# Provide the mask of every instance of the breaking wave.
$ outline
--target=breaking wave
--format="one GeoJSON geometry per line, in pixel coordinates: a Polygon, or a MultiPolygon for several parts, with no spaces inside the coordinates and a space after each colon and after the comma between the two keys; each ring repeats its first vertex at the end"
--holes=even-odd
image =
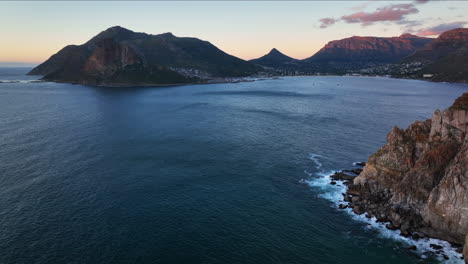
{"type": "MultiPolygon", "coordinates": [[[[310,178],[300,181],[319,191],[319,197],[330,201],[332,207],[338,210],[345,211],[353,220],[368,224],[364,227],[367,229],[372,229],[378,231],[379,236],[383,238],[390,239],[400,242],[405,245],[410,246],[415,245],[417,248],[415,252],[423,259],[429,258],[432,255],[444,263],[451,264],[464,264],[464,262],[461,258],[462,254],[458,253],[455,248],[451,246],[449,242],[437,239],[429,238],[425,238],[417,240],[401,236],[399,230],[390,230],[385,227],[386,223],[379,223],[375,217],[369,219],[365,217],[365,214],[359,215],[353,213],[351,208],[342,209],[338,209],[338,205],[345,203],[342,193],[346,193],[346,186],[343,181],[335,180],[336,185],[331,185],[331,176],[337,171],[326,171],[322,170],[322,164],[320,161],[321,156],[317,154],[309,154],[309,157],[312,161],[317,172],[313,173],[307,170],[303,171],[310,178]],[[430,247],[430,244],[441,245],[444,253],[449,259],[444,259],[442,255],[435,254],[436,250],[430,247]]],[[[352,164],[356,166],[356,162],[352,164]]]]}

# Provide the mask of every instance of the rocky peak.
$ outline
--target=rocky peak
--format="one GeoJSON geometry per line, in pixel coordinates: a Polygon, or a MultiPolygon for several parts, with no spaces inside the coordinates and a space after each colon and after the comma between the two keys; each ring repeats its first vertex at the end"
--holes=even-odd
{"type": "Polygon", "coordinates": [[[271,49],[271,51],[266,55],[284,55],[284,54],[280,52],[280,51],[275,48],[271,49]]]}
{"type": "Polygon", "coordinates": [[[286,55],[281,52],[275,48],[272,48],[269,53],[259,58],[251,60],[253,62],[259,65],[270,67],[289,67],[296,63],[298,61],[297,60],[286,55]]]}
{"type": "Polygon", "coordinates": [[[113,39],[113,40],[118,42],[123,41],[128,41],[138,39],[144,39],[149,37],[149,35],[144,33],[138,33],[127,29],[120,26],[114,26],[103,31],[88,41],[85,45],[89,46],[89,48],[94,48],[95,43],[96,43],[104,39],[113,39]]]}
{"type": "Polygon", "coordinates": [[[442,40],[457,40],[468,41],[468,28],[458,28],[456,29],[450,30],[445,32],[440,35],[437,39],[442,40]]]}
{"type": "Polygon", "coordinates": [[[120,26],[114,26],[112,27],[111,27],[103,31],[104,32],[120,33],[125,32],[132,32],[132,33],[134,32],[130,30],[120,26]]]}
{"type": "Polygon", "coordinates": [[[167,33],[158,34],[158,36],[163,37],[170,38],[174,38],[177,37],[170,32],[165,32],[167,33]]]}
{"type": "Polygon", "coordinates": [[[412,34],[406,33],[401,35],[400,34],[399,38],[422,38],[424,37],[420,37],[412,34]]]}
{"type": "Polygon", "coordinates": [[[452,106],[449,109],[453,111],[454,110],[463,110],[468,111],[468,93],[464,93],[463,95],[456,99],[452,106]]]}

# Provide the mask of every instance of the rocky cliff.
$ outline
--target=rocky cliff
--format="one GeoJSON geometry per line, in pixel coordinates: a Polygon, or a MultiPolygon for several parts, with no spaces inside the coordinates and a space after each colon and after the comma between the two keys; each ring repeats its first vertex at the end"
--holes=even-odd
{"type": "Polygon", "coordinates": [[[346,62],[365,63],[369,62],[380,63],[387,63],[396,62],[409,55],[433,40],[429,38],[423,38],[409,34],[405,34],[398,37],[391,37],[387,38],[383,37],[365,37],[355,36],[339,40],[331,41],[327,44],[313,56],[305,60],[313,62],[315,61],[338,62],[346,62]]]}
{"type": "Polygon", "coordinates": [[[468,43],[468,29],[464,28],[457,28],[444,32],[438,37],[433,41],[425,45],[414,54],[406,59],[406,61],[425,61],[432,62],[442,58],[456,51],[461,48],[466,47],[468,43]]]}
{"type": "Polygon", "coordinates": [[[468,125],[468,93],[464,93],[449,109],[442,111],[436,110],[431,119],[424,121],[416,121],[405,130],[394,127],[387,137],[387,143],[376,152],[370,156],[363,170],[349,187],[348,192],[353,198],[354,211],[358,213],[368,212],[369,216],[375,216],[378,220],[391,222],[391,227],[400,228],[403,234],[414,232],[423,233],[428,236],[443,239],[456,244],[463,245],[468,237],[468,141],[467,133],[468,125]]]}
{"type": "Polygon", "coordinates": [[[408,34],[404,34],[398,37],[377,37],[369,36],[365,37],[359,36],[355,36],[339,40],[330,41],[314,55],[301,61],[303,69],[304,68],[324,73],[335,73],[342,74],[367,68],[392,63],[397,63],[407,56],[412,54],[434,39],[428,38],[424,38],[408,34]]]}
{"type": "Polygon", "coordinates": [[[436,81],[459,82],[468,83],[468,29],[464,28],[457,28],[443,33],[435,40],[427,44],[412,55],[405,58],[401,64],[420,65],[419,67],[412,67],[412,69],[416,69],[416,71],[412,72],[413,77],[419,77],[425,74],[432,74],[431,80],[436,81]]]}

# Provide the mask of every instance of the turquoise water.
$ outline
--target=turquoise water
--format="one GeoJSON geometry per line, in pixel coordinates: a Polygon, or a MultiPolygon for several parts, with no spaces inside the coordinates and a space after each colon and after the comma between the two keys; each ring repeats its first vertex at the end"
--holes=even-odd
{"type": "MultiPolygon", "coordinates": [[[[385,263],[439,263],[436,258],[421,259],[419,254],[406,251],[407,244],[370,227],[366,222],[357,221],[345,211],[336,210],[331,191],[319,184],[325,172],[352,167],[352,162],[364,160],[384,143],[387,132],[395,125],[405,127],[414,121],[429,118],[435,108],[447,108],[455,98],[468,90],[466,85],[429,83],[423,81],[357,77],[287,77],[282,79],[230,84],[195,85],[166,88],[104,88],[65,84],[24,82],[0,84],[0,263],[385,263]]],[[[25,69],[0,69],[0,80],[31,80],[23,76],[25,69]]]]}

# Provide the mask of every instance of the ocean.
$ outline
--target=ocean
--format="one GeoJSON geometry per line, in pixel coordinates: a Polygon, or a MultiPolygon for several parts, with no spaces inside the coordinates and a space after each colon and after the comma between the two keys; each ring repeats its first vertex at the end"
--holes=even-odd
{"type": "Polygon", "coordinates": [[[0,263],[310,263],[382,263],[461,263],[456,253],[450,254],[450,261],[441,260],[421,251],[412,252],[405,248],[412,243],[372,223],[337,208],[337,199],[341,194],[342,186],[329,186],[327,177],[332,171],[351,168],[354,162],[363,161],[385,143],[385,137],[393,126],[406,127],[414,121],[430,118],[433,110],[447,108],[461,94],[468,91],[467,85],[372,77],[287,77],[250,82],[149,88],[109,88],[33,81],[34,77],[24,76],[28,68],[0,68],[0,114],[0,263]]]}

